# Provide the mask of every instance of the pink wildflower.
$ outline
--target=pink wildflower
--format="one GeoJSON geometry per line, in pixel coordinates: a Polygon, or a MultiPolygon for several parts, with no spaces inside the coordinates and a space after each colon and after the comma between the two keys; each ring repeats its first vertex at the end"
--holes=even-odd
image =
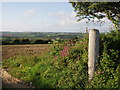
{"type": "Polygon", "coordinates": [[[55,61],[58,57],[59,56],[54,56],[55,61]]]}
{"type": "Polygon", "coordinates": [[[69,50],[69,46],[67,45],[65,45],[63,49],[60,53],[61,56],[63,57],[69,55],[69,51],[67,50],[69,50]]]}
{"type": "Polygon", "coordinates": [[[100,74],[100,72],[97,73],[100,74]]]}
{"type": "Polygon", "coordinates": [[[104,73],[104,72],[105,71],[101,72],[104,73]]]}

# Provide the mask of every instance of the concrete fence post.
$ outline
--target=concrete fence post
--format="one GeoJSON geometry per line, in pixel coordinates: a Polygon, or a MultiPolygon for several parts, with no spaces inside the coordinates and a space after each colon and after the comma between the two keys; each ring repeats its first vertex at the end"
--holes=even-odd
{"type": "Polygon", "coordinates": [[[89,81],[93,78],[95,70],[96,59],[97,60],[98,60],[99,52],[99,30],[95,29],[91,29],[93,30],[90,30],[89,35],[89,39],[88,52],[88,71],[89,77],[89,81]]]}

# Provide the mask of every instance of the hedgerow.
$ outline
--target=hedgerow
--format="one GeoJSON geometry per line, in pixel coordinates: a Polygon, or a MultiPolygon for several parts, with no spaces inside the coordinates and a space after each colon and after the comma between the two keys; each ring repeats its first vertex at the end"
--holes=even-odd
{"type": "Polygon", "coordinates": [[[32,83],[33,85],[39,88],[77,88],[81,89],[88,88],[118,88],[119,83],[118,80],[118,75],[120,64],[120,56],[118,43],[120,43],[120,37],[119,39],[120,32],[113,32],[112,30],[112,32],[105,34],[101,34],[100,39],[100,52],[99,59],[97,62],[95,74],[91,82],[88,82],[88,71],[87,73],[88,68],[87,64],[88,60],[88,35],[86,34],[84,38],[79,41],[74,41],[68,40],[70,41],[65,42],[65,44],[59,44],[59,43],[53,46],[50,53],[46,54],[44,55],[46,56],[34,57],[30,57],[20,56],[12,58],[8,60],[3,61],[3,65],[4,67],[6,66],[10,68],[9,72],[16,77],[17,77],[29,83],[33,82],[32,83]],[[9,65],[8,63],[9,61],[9,65]],[[17,73],[16,71],[17,69],[17,73]]]}

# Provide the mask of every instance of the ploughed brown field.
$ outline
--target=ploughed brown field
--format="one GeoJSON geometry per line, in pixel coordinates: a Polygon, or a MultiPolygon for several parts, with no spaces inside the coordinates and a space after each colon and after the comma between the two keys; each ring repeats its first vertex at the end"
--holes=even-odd
{"type": "Polygon", "coordinates": [[[30,56],[35,55],[33,56],[37,55],[36,56],[40,55],[44,55],[46,53],[50,51],[50,46],[51,48],[52,44],[35,44],[33,45],[2,45],[2,60],[7,59],[14,56],[23,55],[28,55],[30,56]]]}

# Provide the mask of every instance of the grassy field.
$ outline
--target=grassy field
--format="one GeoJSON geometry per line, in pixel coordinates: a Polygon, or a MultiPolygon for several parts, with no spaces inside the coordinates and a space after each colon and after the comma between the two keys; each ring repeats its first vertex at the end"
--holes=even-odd
{"type": "MultiPolygon", "coordinates": [[[[32,81],[34,84],[36,86],[37,86],[39,85],[35,83],[39,83],[37,81],[33,82],[33,75],[34,73],[33,74],[28,71],[32,70],[32,72],[36,71],[36,70],[40,68],[37,68],[42,66],[41,70],[43,73],[46,68],[45,69],[43,68],[45,64],[45,67],[49,66],[45,63],[49,62],[45,58],[49,55],[50,49],[53,45],[54,44],[37,44],[35,45],[3,45],[2,48],[2,67],[12,75],[12,76],[17,78],[28,83],[31,83],[32,81]]],[[[34,77],[36,77],[35,75],[34,77]]]]}
{"type": "Polygon", "coordinates": [[[9,59],[11,57],[20,55],[35,56],[41,56],[47,52],[51,51],[50,50],[51,45],[52,46],[51,44],[37,44],[33,45],[2,45],[2,60],[9,59]]]}

